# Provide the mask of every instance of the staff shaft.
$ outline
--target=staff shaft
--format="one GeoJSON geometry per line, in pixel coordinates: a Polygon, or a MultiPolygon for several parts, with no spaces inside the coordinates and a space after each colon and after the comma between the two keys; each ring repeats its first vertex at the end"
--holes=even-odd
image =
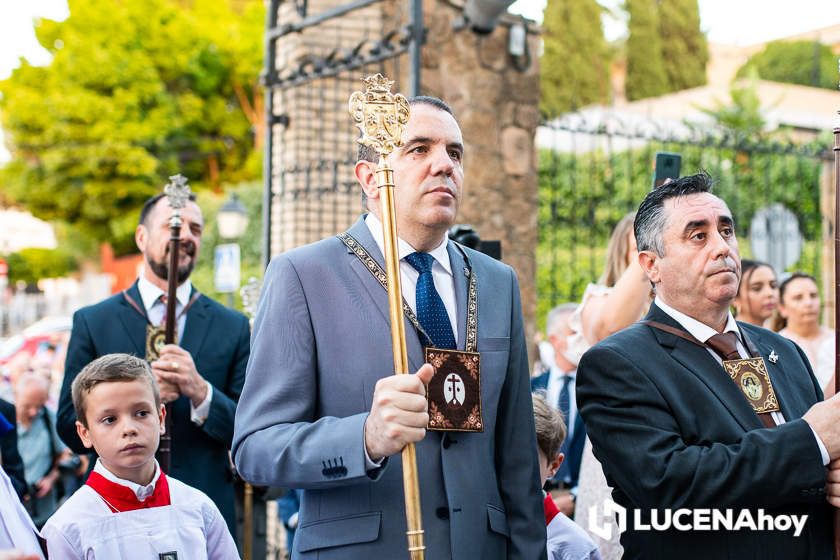
{"type": "MultiPolygon", "coordinates": [[[[165,343],[170,344],[176,344],[175,331],[177,318],[176,313],[179,254],[180,248],[180,232],[181,224],[180,213],[175,209],[170,224],[169,259],[165,330],[165,343]]],[[[171,464],[173,415],[174,403],[166,403],[165,431],[160,440],[158,458],[161,469],[166,473],[170,473],[171,464]]]]}
{"type": "MultiPolygon", "coordinates": [[[[385,260],[388,289],[391,335],[395,374],[408,374],[408,366],[399,264],[399,256],[397,246],[396,215],[393,194],[394,189],[393,170],[384,163],[384,156],[380,161],[376,174],[380,193],[385,260]]],[[[411,442],[402,451],[403,480],[406,511],[408,548],[411,560],[424,560],[424,544],[415,446],[411,442]]]]}

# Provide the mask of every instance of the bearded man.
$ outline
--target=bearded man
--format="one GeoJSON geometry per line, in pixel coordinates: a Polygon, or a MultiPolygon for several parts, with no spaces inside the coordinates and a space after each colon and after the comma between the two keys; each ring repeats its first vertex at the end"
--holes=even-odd
{"type": "MultiPolygon", "coordinates": [[[[235,409],[243,385],[249,352],[250,329],[247,318],[201,294],[193,287],[189,279],[199,253],[204,224],[202,214],[193,197],[181,211],[180,245],[176,298],[176,333],[178,344],[158,346],[154,351],[160,355],[150,361],[164,402],[173,402],[171,475],[208,495],[221,511],[231,531],[235,535],[234,487],[228,452],[232,441],[235,409]]],[[[144,259],[143,269],[138,279],[130,288],[94,305],[80,309],[74,316],[59,404],[57,424],[60,437],[77,453],[87,452],[77,435],[70,387],[79,370],[95,359],[109,353],[129,353],[150,359],[149,346],[154,346],[155,333],[165,322],[171,209],[165,196],[161,194],[148,200],[142,208],[134,239],[144,259]]]]}

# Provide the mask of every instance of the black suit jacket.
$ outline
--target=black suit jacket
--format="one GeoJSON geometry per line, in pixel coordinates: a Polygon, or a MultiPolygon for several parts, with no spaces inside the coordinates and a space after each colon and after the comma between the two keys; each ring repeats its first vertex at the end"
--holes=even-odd
{"type": "MultiPolygon", "coordinates": [[[[703,508],[763,509],[769,514],[809,515],[803,534],[796,539],[791,531],[639,532],[630,525],[621,540],[625,550],[625,559],[779,559],[831,559],[830,511],[824,493],[826,474],[814,433],[801,416],[823,396],[805,356],[794,343],[767,330],[739,322],[764,359],[787,423],[766,430],[736,385],[707,350],[679,337],[638,323],[602,341],[583,356],[578,369],[577,399],[597,458],[601,461],[616,503],[628,509],[703,508]],[[775,364],[767,359],[772,350],[780,357],[775,364]]],[[[654,304],[646,318],[682,328],[654,304]]]]}
{"type": "MultiPolygon", "coordinates": [[[[208,417],[202,426],[196,426],[190,419],[190,401],[184,395],[174,402],[171,475],[177,479],[206,493],[219,508],[233,534],[235,525],[234,492],[228,454],[232,439],[236,404],[243,386],[249,351],[250,328],[246,316],[229,309],[202,295],[188,310],[181,346],[191,354],[198,371],[214,388],[208,417]]],[[[146,318],[131,306],[121,292],[97,304],[78,310],[74,316],[58,410],[57,426],[60,437],[76,452],[87,452],[77,435],[75,425],[76,417],[70,393],[72,381],[85,365],[102,355],[120,352],[145,357],[146,318]]],[[[127,292],[143,308],[136,282],[127,292]]]]}
{"type": "Polygon", "coordinates": [[[12,403],[0,398],[0,412],[13,427],[13,429],[0,437],[0,458],[2,458],[2,467],[11,480],[13,486],[19,497],[23,497],[26,492],[26,484],[24,474],[24,465],[17,446],[16,415],[15,407],[12,403]]]}

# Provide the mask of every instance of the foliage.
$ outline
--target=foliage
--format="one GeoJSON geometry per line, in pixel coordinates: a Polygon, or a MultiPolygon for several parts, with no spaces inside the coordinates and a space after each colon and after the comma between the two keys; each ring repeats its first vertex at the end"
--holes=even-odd
{"type": "Polygon", "coordinates": [[[608,152],[596,151],[578,154],[541,150],[539,154],[539,184],[537,268],[538,320],[543,323],[546,313],[555,305],[569,301],[578,301],[588,283],[597,281],[604,267],[605,249],[611,230],[624,214],[636,209],[651,185],[651,165],[657,150],[681,153],[683,175],[705,169],[717,182],[714,192],[727,202],[734,215],[742,256],[749,256],[749,224],[757,210],[775,202],[781,203],[796,214],[805,243],[800,261],[789,269],[809,271],[819,277],[822,220],[819,209],[821,160],[817,154],[825,145],[800,147],[763,141],[748,141],[731,136],[708,136],[690,141],[661,142],[652,141],[642,148],[608,152]]]}
{"type": "Polygon", "coordinates": [[[669,91],[668,78],[663,61],[663,49],[656,0],[627,0],[626,4],[629,15],[628,29],[629,33],[626,46],[627,66],[625,93],[628,100],[634,100],[661,95],[669,91]]]}
{"type": "Polygon", "coordinates": [[[659,32],[662,43],[663,62],[669,91],[678,91],[706,84],[706,66],[709,56],[705,35],[701,32],[698,0],[659,0],[659,32]]]}
{"type": "MultiPolygon", "coordinates": [[[[202,210],[205,222],[201,250],[196,267],[191,276],[193,283],[203,293],[223,303],[228,301],[228,295],[214,291],[214,253],[216,245],[232,242],[219,237],[216,217],[219,209],[231,194],[235,193],[248,212],[249,222],[246,231],[240,239],[234,241],[240,245],[242,273],[241,280],[243,286],[251,276],[261,279],[263,275],[262,256],[262,184],[255,182],[249,182],[230,187],[225,194],[206,192],[200,194],[197,201],[202,210]]],[[[241,298],[237,292],[234,297],[237,307],[241,308],[241,298]]]]}
{"type": "Polygon", "coordinates": [[[765,121],[762,115],[760,98],[758,94],[755,80],[733,82],[730,86],[731,104],[725,104],[719,101],[714,108],[701,110],[712,117],[713,117],[718,125],[726,131],[732,134],[755,138],[761,136],[765,125],[765,121]]]}
{"type": "Polygon", "coordinates": [[[72,256],[67,251],[60,249],[27,248],[15,253],[11,253],[6,259],[8,264],[10,285],[14,285],[18,280],[30,284],[35,284],[39,280],[45,278],[56,278],[66,276],[68,272],[75,270],[77,264],[72,256]]]}
{"type": "Polygon", "coordinates": [[[610,81],[608,51],[601,24],[601,8],[595,0],[549,0],[544,12],[543,29],[543,41],[544,51],[540,62],[541,108],[544,114],[550,118],[567,111],[571,111],[592,103],[606,101],[610,81]]]}
{"type": "Polygon", "coordinates": [[[0,177],[10,196],[40,218],[72,223],[80,233],[99,240],[109,240],[119,254],[133,248],[133,230],[141,202],[159,191],[167,176],[179,172],[189,177],[196,189],[257,176],[259,156],[252,133],[252,109],[260,98],[257,83],[262,52],[263,3],[228,0],[205,0],[195,3],[172,0],[69,0],[70,16],[63,22],[44,20],[35,27],[39,42],[54,56],[47,67],[34,67],[25,63],[0,85],[2,122],[12,158],[0,177]]]}
{"type": "Polygon", "coordinates": [[[754,55],[739,69],[737,77],[749,76],[753,71],[762,79],[772,81],[824,88],[836,91],[838,86],[837,69],[837,58],[829,46],[811,41],[774,41],[767,44],[764,50],[754,55]]]}

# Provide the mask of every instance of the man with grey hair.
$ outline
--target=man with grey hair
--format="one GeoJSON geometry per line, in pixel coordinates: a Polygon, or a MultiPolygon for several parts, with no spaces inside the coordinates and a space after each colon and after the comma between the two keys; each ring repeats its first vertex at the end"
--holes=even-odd
{"type": "Polygon", "coordinates": [[[25,505],[36,526],[40,528],[57,508],[59,498],[56,484],[59,480],[59,464],[62,459],[69,457],[69,451],[59,438],[56,429],[56,412],[46,406],[50,385],[49,381],[43,374],[29,371],[20,377],[15,386],[15,404],[17,419],[18,448],[23,461],[24,470],[28,493],[25,505]]]}
{"type": "Polygon", "coordinates": [[[790,341],[764,329],[735,321],[728,309],[738,290],[740,261],[733,217],[725,202],[711,193],[712,178],[703,173],[673,181],[650,192],[640,206],[634,223],[640,263],[657,294],[646,319],[602,341],[584,355],[579,365],[578,401],[597,458],[601,461],[615,501],[628,510],[628,527],[621,539],[626,558],[694,558],[831,559],[831,503],[840,503],[840,478],[836,464],[840,451],[840,396],[825,401],[803,352],[790,341]],[[662,530],[642,531],[642,524],[681,508],[695,511],[682,518],[689,526],[666,525],[662,530]],[[739,523],[719,521],[728,511],[739,523]],[[788,520],[768,527],[770,518],[788,520]],[[710,517],[719,519],[709,531],[710,517]],[[753,386],[760,381],[761,395],[753,386]]]}
{"type": "Polygon", "coordinates": [[[554,363],[542,374],[532,379],[531,383],[532,391],[545,390],[547,402],[561,412],[568,431],[560,450],[565,455],[565,459],[547,487],[551,492],[560,511],[569,516],[573,515],[583,449],[586,438],[586,432],[583,420],[578,412],[575,396],[575,388],[576,364],[567,356],[568,338],[572,333],[568,322],[579,305],[575,303],[563,303],[549,310],[546,321],[546,338],[553,348],[554,363]]]}

